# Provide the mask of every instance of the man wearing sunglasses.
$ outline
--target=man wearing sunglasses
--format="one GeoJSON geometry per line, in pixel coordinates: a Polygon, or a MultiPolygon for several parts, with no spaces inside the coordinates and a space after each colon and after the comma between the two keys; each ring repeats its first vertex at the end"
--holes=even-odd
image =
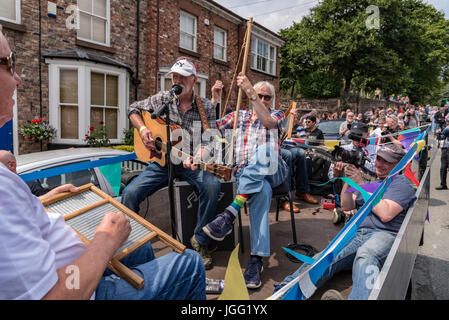
{"type": "MultiPolygon", "coordinates": [[[[113,255],[127,239],[131,231],[130,220],[120,212],[107,212],[95,231],[92,241],[86,246],[72,228],[65,223],[61,214],[47,213],[37,197],[33,196],[25,182],[0,162],[0,242],[2,246],[0,253],[0,300],[19,299],[33,300],[38,299],[65,299],[69,300],[94,299],[205,299],[205,271],[200,257],[196,252],[187,249],[183,255],[172,252],[156,259],[150,242],[121,261],[129,267],[137,268],[145,281],[144,289],[136,290],[120,277],[113,275],[106,268],[113,255]]],[[[15,60],[7,41],[0,30],[0,127],[13,118],[13,102],[12,97],[16,87],[21,85],[22,81],[15,71],[15,60]]]]}
{"type": "Polygon", "coordinates": [[[272,189],[282,184],[287,176],[287,167],[280,155],[279,143],[284,121],[284,112],[274,109],[273,104],[275,93],[273,85],[265,81],[257,83],[253,86],[249,79],[241,72],[237,78],[237,84],[247,96],[250,102],[250,107],[246,110],[240,110],[238,114],[231,112],[223,118],[217,121],[217,127],[222,133],[226,130],[232,130],[234,122],[237,116],[238,124],[235,134],[235,140],[233,165],[237,186],[236,196],[233,202],[211,222],[202,229],[211,238],[217,241],[222,241],[232,230],[235,219],[241,207],[248,201],[250,214],[250,237],[251,249],[249,262],[244,274],[245,281],[248,288],[253,289],[259,288],[262,284],[260,275],[263,269],[262,258],[270,256],[269,213],[272,189]]]}

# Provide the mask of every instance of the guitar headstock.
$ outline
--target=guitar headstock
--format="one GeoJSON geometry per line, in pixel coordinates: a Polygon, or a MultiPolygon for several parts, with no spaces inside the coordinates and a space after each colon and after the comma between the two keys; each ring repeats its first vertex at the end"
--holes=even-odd
{"type": "Polygon", "coordinates": [[[207,164],[205,167],[205,171],[222,179],[226,181],[230,180],[232,176],[232,171],[231,167],[226,166],[217,164],[207,164]]]}

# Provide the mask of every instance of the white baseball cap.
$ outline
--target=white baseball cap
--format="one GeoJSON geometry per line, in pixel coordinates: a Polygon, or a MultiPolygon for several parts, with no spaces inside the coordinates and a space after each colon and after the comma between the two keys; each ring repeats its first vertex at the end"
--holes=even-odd
{"type": "Polygon", "coordinates": [[[194,75],[196,76],[197,73],[196,66],[193,60],[189,58],[183,57],[182,58],[178,58],[171,68],[170,72],[166,74],[168,75],[167,76],[171,74],[172,73],[177,73],[183,76],[187,76],[194,75]]]}

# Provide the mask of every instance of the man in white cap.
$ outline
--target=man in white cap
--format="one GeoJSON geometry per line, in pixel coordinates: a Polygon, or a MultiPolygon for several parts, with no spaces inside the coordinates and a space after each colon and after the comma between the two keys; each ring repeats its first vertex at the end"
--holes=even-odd
{"type": "MultiPolygon", "coordinates": [[[[129,118],[134,126],[139,130],[142,141],[149,150],[155,150],[155,143],[150,129],[146,127],[141,115],[141,111],[152,111],[157,114],[165,121],[165,114],[159,111],[168,103],[171,124],[180,126],[182,130],[182,149],[192,150],[195,156],[185,160],[182,165],[174,165],[174,171],[175,177],[181,178],[196,188],[199,193],[198,221],[193,236],[190,241],[192,246],[202,257],[206,269],[210,269],[212,265],[212,259],[207,247],[211,240],[201,229],[215,217],[217,208],[218,196],[221,190],[220,180],[207,172],[197,170],[197,162],[192,160],[206,159],[212,150],[215,142],[203,143],[194,146],[195,141],[202,141],[193,137],[194,126],[200,126],[202,134],[208,124],[210,129],[216,129],[216,113],[214,103],[205,98],[199,98],[194,91],[194,87],[197,81],[197,68],[195,63],[191,58],[181,57],[176,60],[168,74],[171,78],[173,86],[177,85],[182,88],[182,92],[174,100],[172,91],[162,91],[144,100],[133,103],[129,108],[128,112],[129,118]]],[[[140,203],[146,198],[168,184],[168,166],[161,167],[157,162],[151,162],[144,171],[125,188],[122,197],[122,203],[133,211],[138,212],[140,203]]],[[[221,83],[217,82],[212,89],[213,99],[216,103],[221,95],[222,89],[221,83]]]]}

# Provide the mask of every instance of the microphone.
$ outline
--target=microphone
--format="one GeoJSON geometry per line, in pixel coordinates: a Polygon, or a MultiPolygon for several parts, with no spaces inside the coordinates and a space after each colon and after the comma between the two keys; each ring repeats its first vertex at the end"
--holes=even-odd
{"type": "MultiPolygon", "coordinates": [[[[183,89],[180,85],[175,85],[177,84],[173,85],[170,91],[169,91],[173,101],[173,99],[177,99],[179,94],[181,94],[183,89]]],[[[158,118],[161,113],[168,107],[168,102],[167,104],[163,104],[165,105],[157,111],[151,113],[151,118],[154,119],[158,118]]]]}
{"type": "Polygon", "coordinates": [[[173,85],[170,91],[170,94],[175,98],[177,98],[178,95],[182,93],[183,88],[179,85],[175,85],[177,84],[173,85]]]}

